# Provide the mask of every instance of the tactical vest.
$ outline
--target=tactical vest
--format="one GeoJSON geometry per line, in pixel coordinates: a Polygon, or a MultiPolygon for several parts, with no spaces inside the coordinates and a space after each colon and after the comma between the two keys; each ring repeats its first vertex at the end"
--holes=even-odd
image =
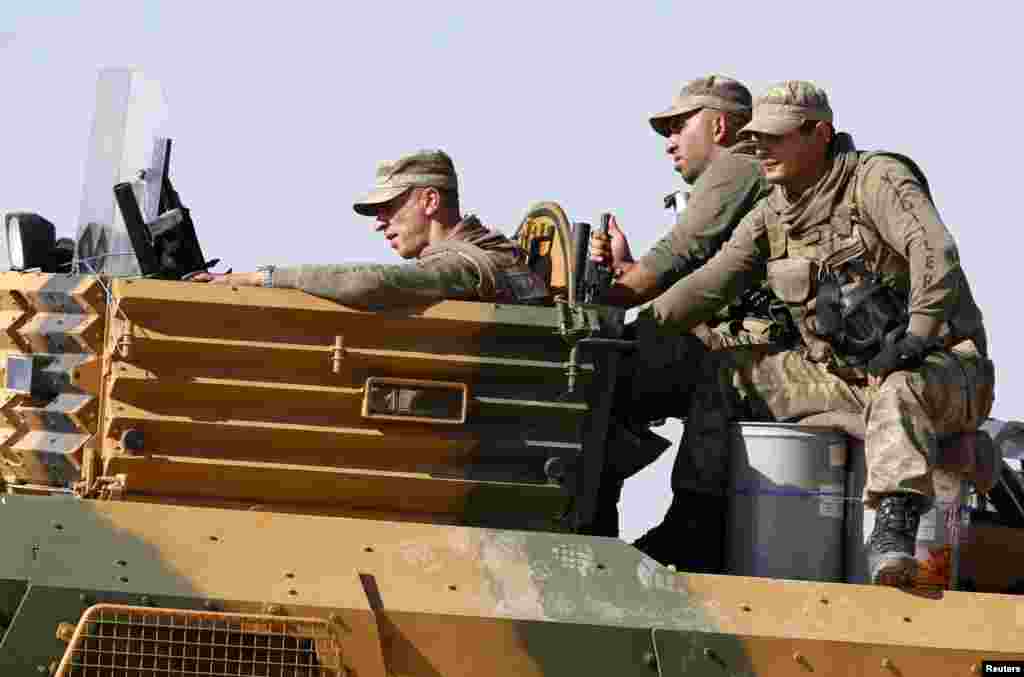
{"type": "Polygon", "coordinates": [[[857,166],[845,189],[842,201],[833,211],[828,221],[805,228],[798,234],[789,231],[779,219],[768,219],[767,234],[770,251],[767,267],[768,282],[779,298],[787,305],[803,341],[807,357],[813,361],[827,363],[838,369],[851,369],[852,375],[863,376],[854,368],[865,361],[865,356],[846,353],[821,329],[816,308],[819,284],[824,279],[840,280],[845,294],[869,278],[880,278],[895,295],[904,310],[909,306],[910,270],[877,270],[876,261],[867,255],[881,247],[891,250],[873,225],[860,213],[858,191],[860,173],[869,158],[881,155],[893,157],[908,166],[921,183],[930,199],[927,181],[919,167],[909,158],[895,153],[860,153],[857,166]]]}
{"type": "Polygon", "coordinates": [[[523,265],[518,265],[513,269],[503,269],[481,247],[464,240],[448,239],[425,249],[419,258],[421,262],[453,252],[472,263],[478,272],[479,280],[477,288],[479,300],[493,302],[515,304],[528,304],[545,302],[549,296],[547,287],[541,278],[523,265]]]}

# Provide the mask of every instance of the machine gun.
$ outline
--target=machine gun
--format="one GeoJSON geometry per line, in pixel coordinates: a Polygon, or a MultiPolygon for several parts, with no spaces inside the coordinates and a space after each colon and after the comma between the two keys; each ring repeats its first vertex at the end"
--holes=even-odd
{"type": "Polygon", "coordinates": [[[217,260],[207,262],[203,256],[189,211],[182,203],[169,178],[171,139],[157,138],[157,155],[160,159],[160,177],[144,177],[151,201],[156,203],[155,213],[160,215],[147,223],[142,214],[135,195],[133,184],[129,182],[118,183],[113,190],[143,276],[166,279],[182,279],[194,273],[205,270],[217,264],[217,260]]]}
{"type": "MultiPolygon", "coordinates": [[[[612,284],[613,274],[609,266],[594,261],[589,258],[589,245],[591,228],[588,223],[575,223],[573,236],[575,270],[584,272],[581,277],[578,273],[577,280],[576,299],[585,304],[599,303],[612,284]]],[[[600,217],[600,224],[597,232],[607,236],[611,214],[603,212],[600,217]]]]}

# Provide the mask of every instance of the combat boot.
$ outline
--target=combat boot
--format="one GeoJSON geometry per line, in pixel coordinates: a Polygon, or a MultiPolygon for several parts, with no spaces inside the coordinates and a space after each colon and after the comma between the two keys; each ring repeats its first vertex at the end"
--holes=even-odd
{"type": "Polygon", "coordinates": [[[727,501],[725,497],[693,492],[678,491],[674,494],[672,502],[662,522],[634,541],[632,545],[663,565],[672,565],[679,571],[695,573],[722,573],[724,569],[724,526],[727,501]]]}
{"type": "Polygon", "coordinates": [[[867,546],[868,566],[872,584],[905,587],[911,586],[917,572],[917,562],[914,555],[920,516],[920,500],[916,495],[907,493],[886,494],[880,501],[876,513],[874,527],[867,546]]]}

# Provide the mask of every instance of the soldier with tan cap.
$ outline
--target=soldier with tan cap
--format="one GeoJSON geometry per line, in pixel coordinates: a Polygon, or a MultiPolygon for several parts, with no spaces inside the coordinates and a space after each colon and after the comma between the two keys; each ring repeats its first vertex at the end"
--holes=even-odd
{"type": "MultiPolygon", "coordinates": [[[[638,261],[633,260],[626,237],[613,218],[609,225],[609,236],[592,235],[591,258],[611,266],[617,273],[615,282],[601,303],[629,307],[650,301],[680,279],[703,266],[727,240],[745,214],[770,191],[749,146],[739,142],[738,132],[750,120],[752,100],[749,90],[739,81],[722,75],[710,75],[689,81],[674,97],[669,108],[648,118],[652,129],[667,140],[665,148],[676,170],[692,188],[685,209],[679,211],[674,227],[638,261]]],[[[679,354],[688,352],[687,345],[700,339],[711,349],[770,340],[769,321],[763,321],[754,333],[727,322],[696,327],[692,333],[653,342],[645,341],[642,349],[624,365],[623,392],[615,416],[624,425],[615,427],[609,447],[609,464],[602,482],[595,521],[587,532],[611,537],[618,534],[618,504],[625,479],[656,459],[669,443],[645,428],[654,419],[678,414],[670,397],[666,399],[664,370],[673,366],[679,354]]],[[[682,548],[680,536],[689,511],[708,508],[708,499],[683,490],[674,492],[673,501],[662,522],[633,544],[656,560],[691,571],[716,572],[721,569],[722,525],[707,524],[706,533],[689,535],[707,545],[699,551],[682,548]]]]}
{"type": "Polygon", "coordinates": [[[612,265],[617,274],[615,283],[602,303],[631,307],[649,301],[667,289],[676,281],[699,267],[713,255],[728,238],[739,221],[769,189],[762,176],[757,162],[750,156],[751,148],[737,139],[740,130],[751,118],[751,96],[749,90],[737,80],[718,74],[690,80],[674,97],[669,108],[650,117],[649,122],[655,132],[667,139],[666,152],[672,160],[674,168],[692,188],[685,209],[680,211],[675,226],[639,261],[633,261],[625,235],[612,218],[608,236],[593,234],[591,250],[593,259],[612,265]]]}
{"type": "Polygon", "coordinates": [[[460,216],[457,173],[450,157],[441,150],[424,150],[378,165],[374,189],[352,205],[357,214],[376,218],[375,227],[402,258],[416,260],[415,264],[399,265],[377,264],[266,266],[253,273],[201,274],[194,281],[222,284],[295,288],[354,307],[375,308],[426,304],[445,299],[453,299],[529,303],[544,300],[548,294],[545,284],[525,266],[525,254],[501,233],[486,229],[475,215],[460,216]]]}
{"type": "Polygon", "coordinates": [[[868,547],[868,563],[873,583],[901,586],[912,581],[916,571],[914,552],[919,516],[933,501],[931,466],[941,439],[978,429],[992,406],[994,373],[981,315],[961,266],[954,238],[938,216],[923,173],[910,158],[890,153],[858,153],[849,134],[834,132],[832,111],[825,92],[808,81],[787,81],[770,88],[755,104],[753,119],[744,129],[752,135],[766,177],[775,187],[742,221],[731,238],[711,261],[658,298],[641,319],[659,331],[689,330],[743,290],[765,279],[791,310],[803,343],[796,351],[760,346],[690,355],[674,372],[689,416],[682,444],[690,450],[672,472],[674,483],[714,494],[723,491],[729,422],[748,419],[793,421],[825,412],[862,422],[868,474],[863,501],[878,512],[868,547]]]}

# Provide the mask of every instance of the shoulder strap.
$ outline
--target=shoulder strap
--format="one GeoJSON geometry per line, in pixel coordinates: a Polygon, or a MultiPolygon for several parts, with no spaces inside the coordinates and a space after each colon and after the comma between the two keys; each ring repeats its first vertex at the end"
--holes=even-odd
{"type": "Polygon", "coordinates": [[[920,182],[930,201],[932,198],[929,185],[926,177],[923,171],[917,163],[906,155],[892,152],[882,151],[871,151],[869,152],[862,152],[859,154],[857,170],[854,177],[855,185],[852,200],[852,206],[854,214],[859,214],[858,210],[858,204],[862,203],[859,194],[860,187],[859,174],[862,169],[868,160],[875,157],[884,156],[889,157],[898,161],[905,165],[920,182]]]}

